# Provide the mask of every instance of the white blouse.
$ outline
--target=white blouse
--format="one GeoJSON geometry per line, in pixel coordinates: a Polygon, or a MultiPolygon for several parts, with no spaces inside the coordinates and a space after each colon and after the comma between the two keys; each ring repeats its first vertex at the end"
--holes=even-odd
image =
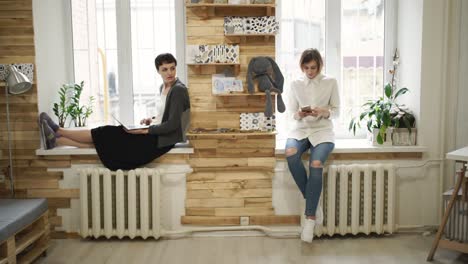
{"type": "Polygon", "coordinates": [[[332,119],[339,117],[340,109],[340,101],[337,80],[322,74],[317,75],[314,79],[310,79],[304,74],[302,77],[292,82],[287,101],[287,109],[292,120],[291,129],[289,134],[289,138],[300,139],[308,138],[313,147],[324,142],[334,142],[335,138],[333,127],[332,119]],[[308,116],[301,119],[297,113],[301,107],[309,105],[313,108],[316,107],[322,107],[326,108],[331,112],[328,118],[308,116]]]}
{"type": "Polygon", "coordinates": [[[161,94],[157,96],[156,101],[156,112],[153,119],[151,123],[153,125],[157,125],[162,123],[162,118],[163,116],[166,103],[166,99],[167,95],[161,94]]]}

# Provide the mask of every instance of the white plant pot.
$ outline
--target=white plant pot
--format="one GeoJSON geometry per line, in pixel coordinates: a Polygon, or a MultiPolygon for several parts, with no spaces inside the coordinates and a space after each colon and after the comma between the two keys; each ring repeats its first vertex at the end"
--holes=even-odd
{"type": "Polygon", "coordinates": [[[384,140],[383,144],[379,144],[377,141],[377,137],[379,133],[379,129],[375,128],[374,128],[372,133],[368,133],[368,139],[372,144],[374,146],[392,146],[392,136],[393,128],[388,128],[385,135],[384,136],[384,140]]]}
{"type": "Polygon", "coordinates": [[[392,136],[393,145],[398,146],[412,146],[416,145],[417,132],[417,128],[412,128],[410,133],[407,128],[396,128],[398,129],[394,129],[392,136]]]}

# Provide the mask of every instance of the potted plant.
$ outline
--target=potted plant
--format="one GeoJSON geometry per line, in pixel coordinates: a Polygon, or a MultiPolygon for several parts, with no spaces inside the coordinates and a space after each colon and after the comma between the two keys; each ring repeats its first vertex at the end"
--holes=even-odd
{"type": "Polygon", "coordinates": [[[408,134],[415,133],[413,129],[415,125],[415,116],[403,105],[398,104],[396,101],[400,96],[408,92],[408,88],[403,88],[397,89],[395,76],[399,62],[398,52],[396,49],[393,58],[393,69],[389,71],[392,76],[392,80],[384,86],[384,91],[383,95],[377,99],[371,100],[362,105],[362,110],[358,117],[353,117],[349,125],[349,129],[355,135],[356,127],[360,127],[361,122],[366,122],[366,125],[369,132],[372,133],[373,143],[392,145],[392,134],[394,129],[401,128],[406,128],[408,134]]]}
{"type": "Polygon", "coordinates": [[[416,145],[416,137],[415,118],[413,114],[406,109],[399,108],[397,112],[392,113],[392,124],[394,128],[392,131],[392,145],[416,145]]]}
{"type": "Polygon", "coordinates": [[[67,84],[64,84],[59,90],[59,102],[53,104],[53,111],[56,116],[57,116],[59,124],[60,127],[64,127],[67,119],[69,115],[69,108],[68,110],[69,104],[69,98],[68,94],[71,88],[71,86],[67,84]]]}
{"type": "Polygon", "coordinates": [[[82,127],[86,126],[86,122],[88,117],[93,113],[92,105],[94,101],[94,97],[90,96],[89,99],[88,105],[80,105],[80,98],[83,90],[84,84],[84,80],[79,84],[72,84],[72,95],[70,99],[70,103],[68,109],[69,114],[72,119],[74,123],[75,127],[82,127]]]}
{"type": "Polygon", "coordinates": [[[89,101],[88,105],[81,105],[80,100],[84,85],[84,80],[79,84],[64,84],[59,90],[59,103],[54,103],[53,108],[53,112],[57,117],[59,121],[59,126],[64,128],[66,120],[70,117],[71,119],[70,124],[73,120],[75,127],[81,127],[86,126],[86,122],[88,117],[93,113],[92,105],[94,101],[94,97],[89,97],[89,101]]]}

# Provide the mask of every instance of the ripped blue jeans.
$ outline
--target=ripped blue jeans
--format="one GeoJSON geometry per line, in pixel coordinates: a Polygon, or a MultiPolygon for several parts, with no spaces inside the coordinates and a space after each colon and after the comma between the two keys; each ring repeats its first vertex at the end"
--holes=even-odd
{"type": "Polygon", "coordinates": [[[315,216],[322,189],[322,177],[323,167],[331,152],[333,151],[335,144],[330,142],[324,142],[312,147],[312,145],[307,138],[300,140],[288,138],[286,144],[286,157],[289,169],[294,179],[306,202],[305,216],[315,216]],[[308,150],[306,149],[310,149],[309,168],[309,177],[307,177],[307,173],[301,158],[302,154],[308,150]],[[318,160],[321,163],[317,164],[318,160]]]}

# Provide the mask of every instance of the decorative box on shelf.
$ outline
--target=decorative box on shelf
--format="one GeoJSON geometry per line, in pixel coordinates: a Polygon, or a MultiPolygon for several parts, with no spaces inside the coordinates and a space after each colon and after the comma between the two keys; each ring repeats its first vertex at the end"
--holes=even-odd
{"type": "MultiPolygon", "coordinates": [[[[27,76],[30,81],[33,81],[34,79],[34,64],[30,63],[21,63],[17,64],[11,64],[16,67],[17,70],[27,76]]],[[[7,69],[8,64],[0,64],[0,80],[5,80],[9,73],[8,68],[7,69]]]]}
{"type": "Polygon", "coordinates": [[[243,87],[242,80],[237,79],[234,77],[230,77],[226,76],[223,74],[213,74],[212,77],[212,94],[214,95],[227,94],[235,92],[243,92],[243,87]]]}
{"type": "MultiPolygon", "coordinates": [[[[242,92],[232,92],[221,94],[217,94],[214,96],[225,97],[233,97],[250,96],[265,96],[267,95],[263,92],[261,92],[249,93],[244,91],[242,92]]],[[[277,94],[271,93],[272,97],[273,96],[277,94]]]]}
{"type": "Polygon", "coordinates": [[[237,34],[276,34],[279,29],[279,23],[274,16],[249,17],[229,16],[224,17],[224,35],[237,34]]]}
{"type": "Polygon", "coordinates": [[[274,131],[276,127],[276,123],[275,114],[271,117],[266,117],[263,112],[260,112],[256,113],[241,113],[240,116],[240,130],[243,131],[259,130],[260,131],[274,131]]]}
{"type": "Polygon", "coordinates": [[[196,5],[205,6],[245,6],[249,5],[260,6],[274,6],[274,1],[272,0],[189,0],[191,1],[187,1],[187,6],[198,6],[196,5]]]}
{"type": "Polygon", "coordinates": [[[201,63],[205,64],[212,63],[239,63],[239,45],[218,44],[220,45],[188,45],[186,49],[186,53],[187,63],[191,64],[196,63],[201,63]]]}

